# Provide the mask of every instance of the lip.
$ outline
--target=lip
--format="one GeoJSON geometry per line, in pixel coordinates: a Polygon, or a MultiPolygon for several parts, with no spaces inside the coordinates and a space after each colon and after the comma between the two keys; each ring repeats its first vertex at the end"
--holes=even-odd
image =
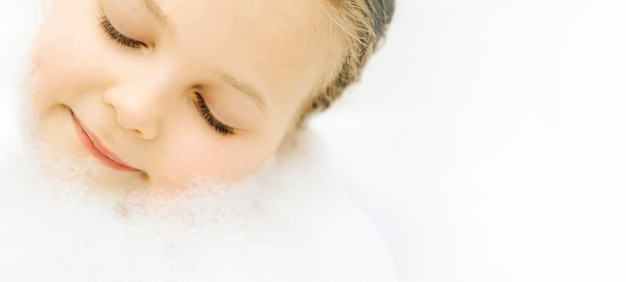
{"type": "Polygon", "coordinates": [[[120,171],[131,172],[138,172],[139,170],[130,166],[121,160],[106,148],[97,138],[97,137],[87,130],[77,118],[71,110],[70,110],[79,140],[86,150],[99,160],[100,162],[109,167],[120,171]]]}

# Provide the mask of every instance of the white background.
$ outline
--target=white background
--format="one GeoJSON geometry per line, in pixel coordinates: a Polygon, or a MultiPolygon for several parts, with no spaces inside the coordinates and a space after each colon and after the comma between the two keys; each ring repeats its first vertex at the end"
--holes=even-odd
{"type": "Polygon", "coordinates": [[[370,64],[360,85],[351,91],[340,105],[320,120],[319,126],[329,132],[335,164],[348,178],[357,182],[352,192],[382,228],[396,257],[400,281],[626,281],[626,207],[626,148],[626,8],[623,1],[497,0],[398,0],[395,19],[386,45],[370,64]]]}
{"type": "MultiPolygon", "coordinates": [[[[395,258],[400,281],[626,281],[625,207],[626,167],[626,79],[626,8],[621,1],[509,0],[398,0],[396,15],[385,46],[372,60],[358,86],[351,88],[336,106],[313,123],[327,141],[335,168],[350,186],[350,193],[378,225],[388,241],[395,258]]],[[[0,79],[3,101],[0,129],[4,132],[0,145],[4,151],[18,150],[17,128],[11,116],[16,112],[15,81],[19,76],[14,69],[20,59],[35,17],[25,11],[35,8],[36,2],[9,1],[0,12],[2,39],[0,79]]]]}

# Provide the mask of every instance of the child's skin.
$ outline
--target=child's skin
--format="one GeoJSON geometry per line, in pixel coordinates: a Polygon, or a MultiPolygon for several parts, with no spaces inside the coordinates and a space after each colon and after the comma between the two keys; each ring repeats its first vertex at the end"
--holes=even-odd
{"type": "Polygon", "coordinates": [[[102,169],[92,176],[95,182],[107,185],[119,185],[139,181],[149,187],[184,188],[195,175],[203,175],[231,183],[251,173],[265,162],[294,128],[304,104],[320,87],[325,75],[336,66],[339,57],[336,36],[328,26],[317,0],[283,1],[275,0],[52,0],[45,3],[46,15],[41,28],[35,37],[32,51],[33,99],[38,125],[35,132],[49,145],[76,160],[97,159],[102,169]],[[206,105],[204,113],[199,108],[202,99],[206,105]]]}

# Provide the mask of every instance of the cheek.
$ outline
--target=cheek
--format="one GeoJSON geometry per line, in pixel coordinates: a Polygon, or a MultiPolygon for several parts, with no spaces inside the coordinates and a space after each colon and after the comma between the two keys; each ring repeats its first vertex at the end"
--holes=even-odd
{"type": "Polygon", "coordinates": [[[33,41],[31,57],[34,82],[33,93],[36,101],[42,102],[52,99],[67,102],[72,99],[72,95],[92,90],[102,85],[106,78],[106,72],[102,70],[100,61],[103,53],[102,46],[94,34],[95,28],[90,28],[83,26],[89,23],[71,25],[67,19],[48,18],[43,24],[33,41]],[[82,28],[74,28],[74,26],[82,26],[82,28]]]}
{"type": "Polygon", "coordinates": [[[256,136],[240,136],[228,137],[218,136],[208,128],[196,129],[196,135],[185,135],[186,138],[171,138],[171,143],[161,148],[168,148],[162,155],[165,159],[155,160],[154,164],[159,164],[159,169],[152,171],[156,173],[150,176],[157,182],[164,186],[172,184],[177,187],[185,187],[195,178],[208,179],[224,183],[230,183],[238,181],[254,172],[274,153],[276,147],[273,140],[256,136]],[[198,134],[200,132],[207,134],[198,134]]]}

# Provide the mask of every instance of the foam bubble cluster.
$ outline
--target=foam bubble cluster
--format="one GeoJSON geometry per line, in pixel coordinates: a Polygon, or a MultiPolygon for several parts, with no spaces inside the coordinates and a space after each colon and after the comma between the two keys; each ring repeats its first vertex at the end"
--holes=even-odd
{"type": "Polygon", "coordinates": [[[374,228],[329,179],[330,174],[310,152],[310,141],[316,138],[304,132],[255,174],[233,185],[219,185],[209,179],[198,178],[191,187],[173,197],[161,198],[129,193],[122,197],[103,194],[81,181],[81,175],[89,173],[90,168],[78,167],[70,161],[58,156],[48,160],[23,156],[4,160],[0,197],[0,221],[3,225],[3,233],[0,237],[0,264],[6,267],[0,274],[1,281],[392,281],[393,277],[387,251],[374,228]],[[56,178],[39,170],[36,162],[47,163],[46,170],[56,165],[55,172],[73,171],[56,178]]]}

